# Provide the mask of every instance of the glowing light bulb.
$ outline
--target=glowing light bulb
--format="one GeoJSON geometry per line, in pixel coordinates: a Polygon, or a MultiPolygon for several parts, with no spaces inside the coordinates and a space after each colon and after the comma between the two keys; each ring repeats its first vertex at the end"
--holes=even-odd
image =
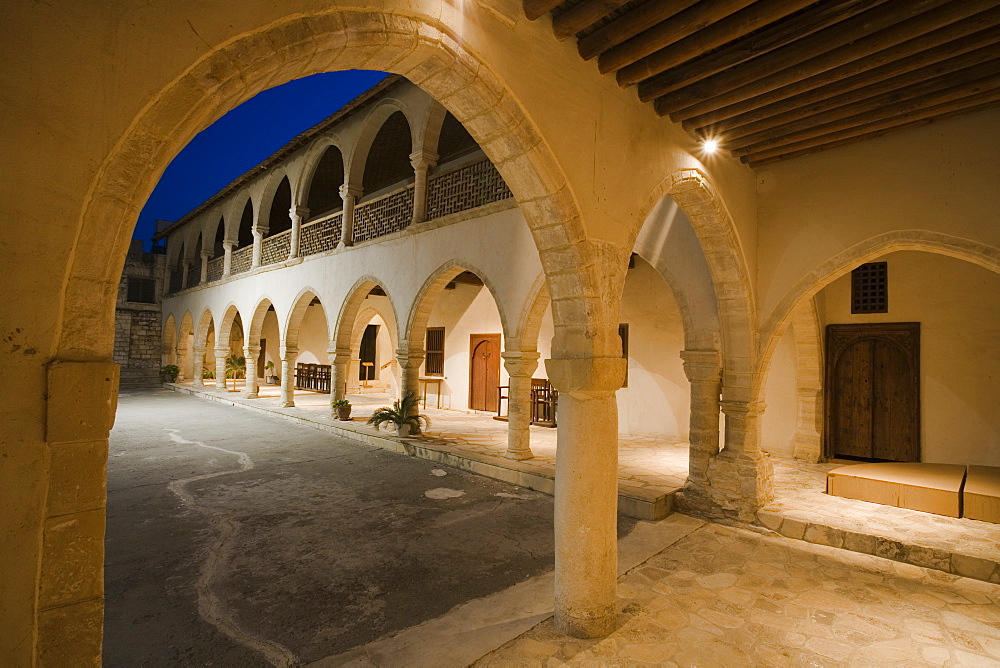
{"type": "Polygon", "coordinates": [[[705,152],[709,154],[714,153],[718,148],[718,141],[714,139],[707,139],[702,142],[702,147],[705,152]]]}

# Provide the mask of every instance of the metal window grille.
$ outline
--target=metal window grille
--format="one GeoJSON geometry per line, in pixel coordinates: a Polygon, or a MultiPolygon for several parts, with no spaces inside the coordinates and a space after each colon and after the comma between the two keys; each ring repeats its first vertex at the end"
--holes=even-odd
{"type": "Polygon", "coordinates": [[[888,313],[888,285],[887,262],[865,263],[852,271],[851,280],[852,291],[851,306],[851,314],[882,313],[888,313]]]}
{"type": "Polygon", "coordinates": [[[127,277],[127,301],[139,303],[156,303],[155,287],[156,283],[155,279],[136,277],[127,277]]]}

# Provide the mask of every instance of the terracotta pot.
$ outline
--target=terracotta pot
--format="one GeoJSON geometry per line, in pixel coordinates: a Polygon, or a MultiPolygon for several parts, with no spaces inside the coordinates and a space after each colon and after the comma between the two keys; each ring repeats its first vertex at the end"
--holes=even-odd
{"type": "Polygon", "coordinates": [[[352,406],[338,406],[336,410],[337,410],[338,419],[344,421],[350,420],[352,406]]]}

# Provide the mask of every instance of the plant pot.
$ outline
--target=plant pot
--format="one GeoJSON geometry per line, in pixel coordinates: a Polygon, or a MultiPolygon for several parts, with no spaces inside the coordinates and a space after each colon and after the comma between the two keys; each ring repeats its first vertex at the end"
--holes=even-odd
{"type": "Polygon", "coordinates": [[[405,423],[397,426],[396,431],[397,436],[401,438],[405,438],[409,436],[411,427],[410,423],[405,423]]]}
{"type": "Polygon", "coordinates": [[[336,409],[338,418],[339,420],[346,421],[350,420],[352,406],[338,406],[336,409]]]}
{"type": "Polygon", "coordinates": [[[267,384],[276,385],[280,384],[280,381],[277,376],[268,376],[266,379],[267,384]]]}

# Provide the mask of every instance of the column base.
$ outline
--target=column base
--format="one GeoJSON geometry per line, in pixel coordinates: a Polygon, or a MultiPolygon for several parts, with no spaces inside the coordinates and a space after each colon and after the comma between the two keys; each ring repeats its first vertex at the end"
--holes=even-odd
{"type": "Polygon", "coordinates": [[[617,624],[617,615],[613,612],[596,617],[577,617],[557,612],[554,617],[554,624],[558,632],[574,637],[585,639],[605,637],[614,631],[617,624]]]}
{"type": "Polygon", "coordinates": [[[280,407],[282,408],[286,408],[295,407],[295,405],[294,401],[284,401],[280,403],[280,407]]]}
{"type": "Polygon", "coordinates": [[[511,450],[507,450],[503,456],[510,459],[517,460],[528,460],[534,457],[533,453],[529,450],[523,450],[517,451],[511,450]]]}
{"type": "Polygon", "coordinates": [[[242,395],[243,398],[248,399],[255,399],[259,398],[259,396],[257,392],[253,392],[251,393],[246,393],[242,395]]]}

